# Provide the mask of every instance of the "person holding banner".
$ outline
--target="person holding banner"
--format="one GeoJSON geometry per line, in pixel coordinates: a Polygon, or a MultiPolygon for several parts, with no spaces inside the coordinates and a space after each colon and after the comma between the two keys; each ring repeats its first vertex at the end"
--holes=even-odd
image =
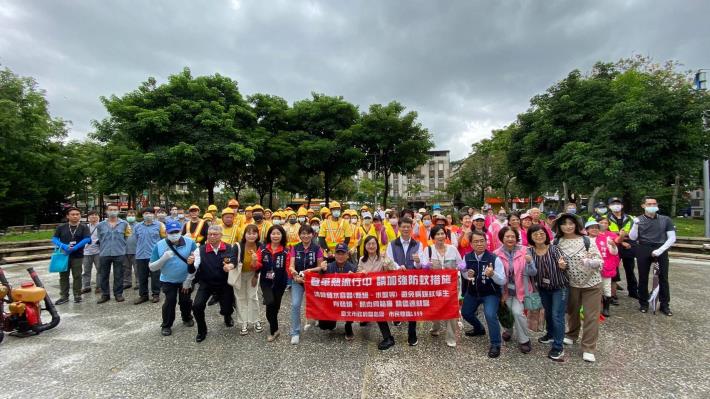
{"type": "MultiPolygon", "coordinates": [[[[450,269],[463,269],[465,265],[457,248],[452,245],[446,243],[447,236],[444,227],[436,225],[431,231],[431,237],[434,242],[434,246],[429,246],[426,251],[423,251],[423,256],[421,260],[421,264],[423,268],[429,268],[433,270],[450,269]]],[[[449,347],[456,347],[456,335],[458,331],[458,318],[443,321],[446,328],[446,342],[449,347]]],[[[435,321],[430,332],[432,336],[436,337],[440,335],[442,327],[442,321],[435,321]]]]}
{"type": "MultiPolygon", "coordinates": [[[[347,244],[343,243],[338,243],[335,248],[335,260],[326,264],[325,271],[326,274],[335,273],[354,273],[357,271],[357,267],[350,262],[349,257],[349,249],[347,244]]],[[[330,320],[321,320],[317,323],[322,330],[335,330],[338,321],[330,320]]],[[[347,341],[351,341],[354,339],[354,335],[352,327],[353,321],[346,321],[345,326],[345,337],[347,341]]]]}
{"type": "Polygon", "coordinates": [[[312,272],[316,272],[322,270],[321,264],[323,261],[323,251],[314,241],[314,232],[310,225],[304,224],[299,229],[298,235],[301,241],[290,249],[289,277],[293,279],[291,294],[291,344],[296,345],[300,342],[301,310],[301,306],[303,301],[305,273],[312,272]]]}
{"type": "Polygon", "coordinates": [[[506,225],[499,231],[499,239],[504,245],[493,253],[502,260],[506,276],[506,288],[503,292],[503,298],[513,314],[515,322],[514,329],[506,330],[503,334],[503,340],[510,341],[513,331],[517,338],[521,352],[527,354],[532,350],[530,339],[527,332],[527,319],[524,313],[524,300],[526,293],[534,291],[530,278],[538,273],[533,259],[527,252],[525,247],[519,245],[520,239],[518,230],[506,225]]]}
{"type": "Polygon", "coordinates": [[[253,280],[259,278],[263,296],[264,303],[266,306],[266,315],[270,328],[270,334],[267,338],[267,342],[272,342],[278,338],[280,334],[278,323],[278,313],[280,309],[282,297],[286,289],[287,283],[287,271],[286,267],[290,264],[289,254],[287,248],[287,238],[285,230],[280,225],[272,225],[267,231],[266,236],[269,240],[267,244],[263,245],[257,253],[256,269],[259,274],[253,277],[253,280]]]}
{"type": "Polygon", "coordinates": [[[501,288],[506,282],[503,263],[496,255],[486,250],[487,246],[487,235],[480,231],[474,230],[471,235],[471,243],[473,247],[473,251],[467,254],[464,259],[466,269],[461,274],[466,280],[470,281],[466,290],[461,314],[466,321],[473,326],[472,330],[466,332],[466,336],[484,336],[486,331],[476,315],[479,306],[483,304],[485,317],[489,335],[490,345],[488,356],[493,359],[500,356],[501,339],[500,326],[497,314],[502,293],[501,288]]]}
{"type": "MultiPolygon", "coordinates": [[[[421,268],[421,261],[423,257],[422,247],[420,243],[412,238],[412,230],[413,220],[407,216],[398,220],[400,236],[388,244],[386,252],[386,256],[394,261],[395,264],[401,269],[410,269],[421,268]]],[[[408,342],[410,346],[416,346],[418,343],[416,328],[416,321],[410,321],[408,324],[408,342]]]]}

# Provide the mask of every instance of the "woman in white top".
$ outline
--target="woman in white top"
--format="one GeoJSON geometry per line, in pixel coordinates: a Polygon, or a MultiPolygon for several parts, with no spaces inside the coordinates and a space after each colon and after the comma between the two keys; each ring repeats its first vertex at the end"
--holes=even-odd
{"type": "MultiPolygon", "coordinates": [[[[465,264],[459,252],[455,246],[450,244],[446,244],[447,235],[444,226],[437,225],[431,229],[430,236],[434,243],[422,252],[424,256],[421,263],[423,268],[428,268],[434,270],[448,269],[459,270],[465,268],[465,264]]],[[[459,318],[443,321],[446,327],[446,344],[451,347],[456,347],[456,338],[459,328],[458,324],[459,318]]],[[[439,336],[441,332],[441,325],[442,321],[435,321],[429,333],[433,336],[439,336]]],[[[459,292],[460,290],[460,279],[456,278],[459,283],[459,292]]]]}

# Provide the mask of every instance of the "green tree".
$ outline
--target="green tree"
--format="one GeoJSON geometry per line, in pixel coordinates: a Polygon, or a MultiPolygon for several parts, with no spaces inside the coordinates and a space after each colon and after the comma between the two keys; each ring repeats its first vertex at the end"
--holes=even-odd
{"type": "Polygon", "coordinates": [[[359,122],[351,129],[353,140],[365,155],[361,166],[364,170],[373,172],[382,176],[384,180],[384,189],[382,199],[383,206],[387,208],[387,200],[389,189],[389,177],[393,174],[411,174],[429,158],[427,152],[434,147],[430,133],[417,122],[417,113],[413,111],[404,113],[405,107],[394,100],[386,105],[376,104],[371,105],[367,113],[363,114],[359,122]]]}
{"type": "Polygon", "coordinates": [[[62,156],[63,150],[61,139],[66,136],[65,121],[50,116],[45,95],[32,78],[18,76],[5,67],[0,72],[0,149],[0,161],[3,166],[3,171],[0,175],[0,225],[34,223],[50,217],[55,218],[65,197],[66,171],[68,164],[62,156]]]}

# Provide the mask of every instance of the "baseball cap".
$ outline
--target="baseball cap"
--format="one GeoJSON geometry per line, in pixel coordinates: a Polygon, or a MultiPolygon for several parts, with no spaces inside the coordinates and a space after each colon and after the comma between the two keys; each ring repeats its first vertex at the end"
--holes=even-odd
{"type": "Polygon", "coordinates": [[[485,220],[485,216],[479,213],[480,214],[477,214],[473,215],[472,220],[485,220]]]}
{"type": "Polygon", "coordinates": [[[349,250],[348,246],[347,245],[343,243],[340,243],[336,245],[335,250],[336,254],[338,252],[348,252],[349,250]]]}
{"type": "Polygon", "coordinates": [[[166,223],[166,233],[177,232],[175,231],[179,232],[183,229],[182,228],[179,222],[175,221],[170,221],[166,223]]]}
{"type": "Polygon", "coordinates": [[[363,219],[368,218],[372,219],[372,214],[370,212],[364,211],[366,212],[362,212],[361,216],[363,219]]]}
{"type": "Polygon", "coordinates": [[[612,197],[608,199],[608,204],[611,204],[616,202],[620,203],[624,203],[623,202],[619,197],[612,197]]]}
{"type": "Polygon", "coordinates": [[[585,230],[586,229],[592,226],[598,226],[599,224],[600,223],[595,220],[591,220],[591,221],[586,222],[584,228],[585,226],[585,230]]]}
{"type": "Polygon", "coordinates": [[[528,213],[523,213],[520,217],[521,220],[527,218],[532,218],[532,216],[528,213]]]}
{"type": "Polygon", "coordinates": [[[549,212],[548,214],[547,212],[547,217],[550,218],[555,218],[557,217],[557,213],[553,212],[549,212]]]}

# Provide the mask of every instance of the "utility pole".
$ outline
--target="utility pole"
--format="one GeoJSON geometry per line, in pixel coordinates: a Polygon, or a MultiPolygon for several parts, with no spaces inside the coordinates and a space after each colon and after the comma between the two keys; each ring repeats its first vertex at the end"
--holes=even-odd
{"type": "MultiPolygon", "coordinates": [[[[705,237],[710,239],[710,161],[706,158],[703,162],[704,208],[703,208],[705,231],[705,237]]],[[[700,69],[696,72],[694,82],[695,90],[707,90],[707,69],[700,69]]],[[[705,132],[710,131],[710,122],[708,116],[708,111],[703,111],[703,128],[705,132]]]]}

